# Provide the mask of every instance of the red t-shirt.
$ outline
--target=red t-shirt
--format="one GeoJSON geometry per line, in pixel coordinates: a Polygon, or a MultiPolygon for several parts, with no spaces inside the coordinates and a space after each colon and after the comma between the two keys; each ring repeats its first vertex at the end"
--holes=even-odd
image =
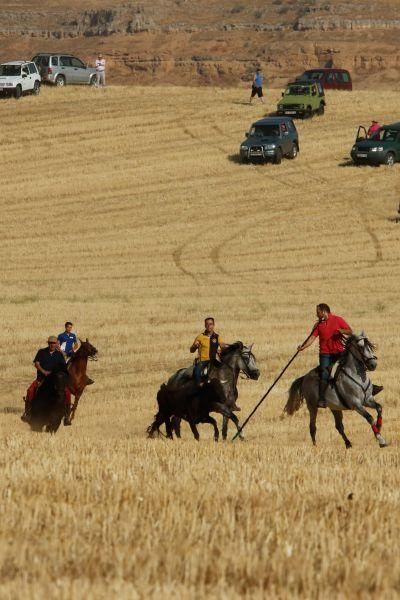
{"type": "Polygon", "coordinates": [[[334,354],[343,352],[344,346],[341,340],[341,335],[338,329],[350,329],[350,327],[342,317],[330,313],[327,319],[316,324],[312,334],[315,337],[319,336],[320,354],[334,354]]]}

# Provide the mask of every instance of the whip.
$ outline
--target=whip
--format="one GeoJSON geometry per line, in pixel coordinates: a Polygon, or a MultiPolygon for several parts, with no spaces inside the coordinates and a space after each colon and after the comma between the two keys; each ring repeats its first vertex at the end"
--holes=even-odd
{"type": "MultiPolygon", "coordinates": [[[[275,386],[279,380],[297,356],[301,350],[298,349],[273,382],[268,389],[245,420],[236,433],[232,439],[233,442],[242,432],[244,428],[251,418],[255,413],[268,395],[275,386]]],[[[315,324],[311,332],[301,345],[304,346],[308,340],[312,337],[315,329],[315,324]]]]}

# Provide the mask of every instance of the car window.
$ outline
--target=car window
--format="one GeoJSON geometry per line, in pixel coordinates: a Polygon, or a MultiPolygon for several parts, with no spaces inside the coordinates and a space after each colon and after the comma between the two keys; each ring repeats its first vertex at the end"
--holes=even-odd
{"type": "Polygon", "coordinates": [[[58,66],[59,64],[59,57],[57,56],[52,56],[51,58],[51,62],[52,66],[58,66]]]}
{"type": "Polygon", "coordinates": [[[385,141],[395,141],[396,138],[399,132],[395,129],[384,129],[383,131],[382,140],[385,141]]]}
{"type": "Polygon", "coordinates": [[[323,76],[323,72],[319,71],[311,71],[305,74],[307,79],[313,80],[316,79],[321,79],[323,76]]]}
{"type": "Polygon", "coordinates": [[[37,72],[36,65],[34,63],[30,63],[28,64],[29,72],[32,74],[36,74],[37,72]]]}
{"type": "Polygon", "coordinates": [[[21,67],[18,65],[8,65],[4,64],[6,65],[0,65],[0,76],[19,76],[21,73],[21,67]]]}
{"type": "Polygon", "coordinates": [[[84,68],[85,68],[85,66],[83,62],[79,59],[75,57],[72,57],[71,59],[71,63],[73,67],[84,68]]]}
{"type": "Polygon", "coordinates": [[[259,137],[274,137],[279,136],[279,126],[277,125],[253,125],[250,131],[250,135],[252,136],[259,137]]]}
{"type": "Polygon", "coordinates": [[[61,56],[60,59],[60,64],[61,66],[65,66],[67,67],[71,66],[71,57],[65,56],[61,56]]]}
{"type": "Polygon", "coordinates": [[[343,72],[342,75],[342,80],[347,83],[348,82],[350,81],[350,78],[348,73],[347,72],[343,72]]]}
{"type": "Polygon", "coordinates": [[[343,73],[341,72],[336,72],[335,75],[335,77],[338,82],[342,82],[343,80],[343,73]]]}
{"type": "Polygon", "coordinates": [[[288,87],[285,92],[285,95],[309,95],[310,91],[309,87],[300,85],[294,85],[288,87]]]}
{"type": "Polygon", "coordinates": [[[23,66],[22,69],[22,74],[24,74],[29,75],[29,71],[27,66],[23,66]]]}
{"type": "Polygon", "coordinates": [[[334,73],[327,73],[326,78],[327,81],[329,82],[333,82],[334,80],[334,73]]]}

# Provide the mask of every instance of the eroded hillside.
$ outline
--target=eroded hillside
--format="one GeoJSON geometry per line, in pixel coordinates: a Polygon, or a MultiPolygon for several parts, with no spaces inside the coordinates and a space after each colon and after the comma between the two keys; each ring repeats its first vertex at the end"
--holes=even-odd
{"type": "Polygon", "coordinates": [[[400,53],[397,44],[400,27],[400,12],[397,0],[382,0],[378,2],[326,0],[255,0],[250,3],[236,0],[218,2],[203,0],[193,3],[188,0],[127,2],[108,0],[89,0],[83,3],[76,1],[50,0],[44,10],[39,0],[27,0],[22,3],[5,0],[0,10],[1,60],[30,55],[38,51],[59,50],[78,53],[89,62],[100,48],[108,59],[109,77],[115,81],[148,83],[165,82],[192,84],[232,84],[248,80],[256,64],[262,65],[270,80],[284,80],[305,68],[330,62],[350,69],[359,87],[366,87],[379,81],[396,86],[400,73],[400,53]]]}

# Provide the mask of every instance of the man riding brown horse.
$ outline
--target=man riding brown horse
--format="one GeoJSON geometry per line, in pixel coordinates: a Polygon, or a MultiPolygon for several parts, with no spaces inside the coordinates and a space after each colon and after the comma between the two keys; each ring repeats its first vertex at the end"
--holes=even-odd
{"type": "MultiPolygon", "coordinates": [[[[93,380],[89,379],[86,374],[87,362],[89,358],[95,360],[97,354],[97,350],[86,338],[86,342],[80,342],[79,348],[71,356],[68,363],[68,384],[65,390],[65,408],[64,425],[67,426],[71,425],[81,396],[86,386],[92,384],[93,380]],[[71,393],[75,398],[74,402],[71,408],[71,393]]],[[[54,336],[48,337],[48,347],[40,349],[37,353],[33,361],[37,371],[37,377],[28,388],[25,399],[25,411],[21,418],[24,422],[29,422],[30,418],[32,402],[38,389],[46,377],[61,365],[65,365],[65,358],[63,353],[60,348],[58,339],[54,336]]]]}
{"type": "MultiPolygon", "coordinates": [[[[29,422],[31,413],[32,402],[38,389],[45,379],[49,375],[60,367],[65,365],[65,358],[59,347],[57,337],[50,335],[47,341],[48,345],[47,347],[39,349],[34,358],[33,363],[37,371],[37,377],[31,384],[27,390],[25,398],[25,410],[21,418],[24,422],[29,422]]],[[[71,425],[70,415],[71,411],[71,391],[66,387],[65,390],[65,405],[64,426],[71,425]]]]}

